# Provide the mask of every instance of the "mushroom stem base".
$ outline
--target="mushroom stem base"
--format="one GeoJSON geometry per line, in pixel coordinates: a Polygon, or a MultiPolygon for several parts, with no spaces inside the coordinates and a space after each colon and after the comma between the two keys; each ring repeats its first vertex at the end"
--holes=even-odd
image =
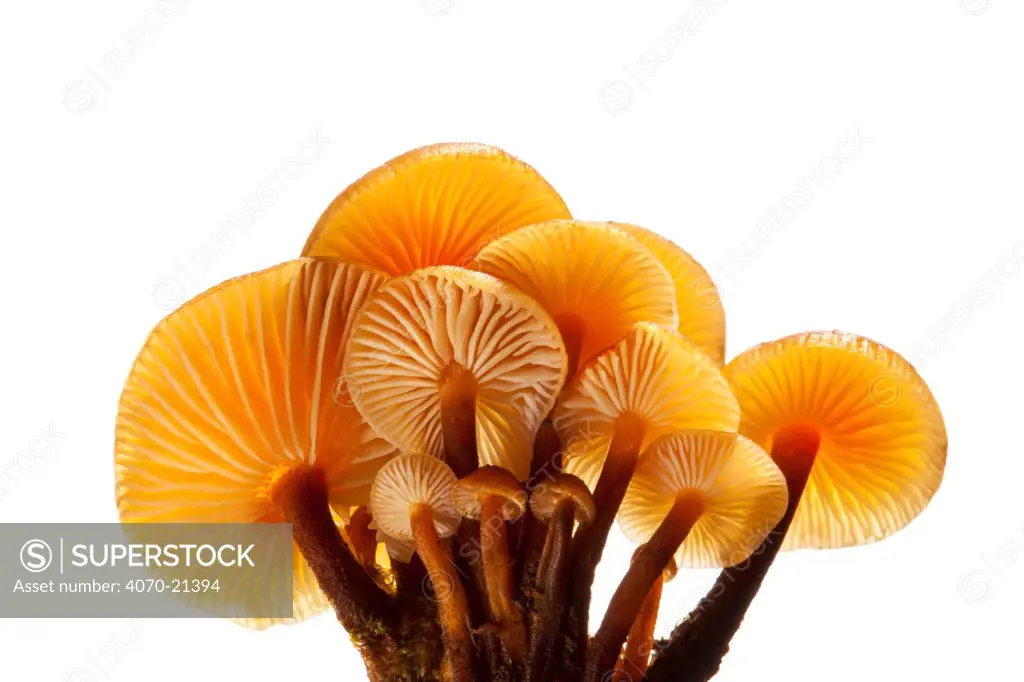
{"type": "Polygon", "coordinates": [[[722,660],[728,651],[730,641],[738,630],[747,611],[780,549],[791,524],[812,469],[821,439],[816,433],[800,428],[777,432],[772,445],[772,457],[779,465],[786,479],[789,495],[787,509],[782,519],[747,561],[722,571],[710,591],[695,608],[671,633],[668,643],[659,650],[646,678],[651,682],[708,682],[718,671],[722,660]]]}

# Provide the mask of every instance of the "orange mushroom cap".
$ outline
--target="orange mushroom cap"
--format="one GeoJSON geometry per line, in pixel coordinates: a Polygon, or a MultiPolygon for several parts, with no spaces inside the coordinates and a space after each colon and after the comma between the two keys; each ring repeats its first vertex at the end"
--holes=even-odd
{"type": "MultiPolygon", "coordinates": [[[[318,469],[326,479],[330,504],[340,524],[353,506],[366,503],[376,470],[396,452],[393,446],[374,433],[352,405],[335,400],[351,318],[386,277],[363,266],[302,258],[223,283],[185,304],[158,324],[145,343],[128,376],[118,409],[115,450],[115,474],[118,511],[122,522],[236,523],[284,521],[269,496],[276,479],[298,468],[318,469]]],[[[294,621],[303,619],[329,608],[308,565],[294,548],[294,621]]],[[[264,628],[280,620],[248,619],[246,625],[264,628]]]]}
{"type": "Polygon", "coordinates": [[[645,429],[641,452],[660,436],[676,431],[692,429],[737,430],[740,418],[739,408],[726,380],[715,362],[685,337],[649,323],[642,323],[634,326],[625,338],[594,360],[561,399],[554,413],[554,424],[565,445],[565,470],[579,477],[594,487],[604,463],[619,417],[629,414],[638,419],[645,429]]]}
{"type": "Polygon", "coordinates": [[[436,265],[465,265],[483,245],[509,231],[540,221],[571,216],[560,196],[533,168],[497,148],[479,144],[436,144],[410,151],[373,170],[342,192],[320,217],[302,252],[306,256],[325,256],[365,263],[391,275],[405,274],[419,268],[436,265]]]}
{"type": "Polygon", "coordinates": [[[528,476],[535,433],[554,403],[565,377],[565,352],[555,324],[537,302],[508,285],[482,273],[444,266],[423,269],[385,283],[362,311],[346,355],[345,374],[353,388],[351,396],[370,425],[403,450],[443,457],[440,391],[447,372],[456,366],[475,384],[476,442],[479,464],[501,466],[523,481],[528,476]]]}
{"type": "Polygon", "coordinates": [[[669,273],[649,249],[611,224],[564,220],[554,220],[515,231],[483,247],[473,267],[513,284],[540,302],[556,321],[570,354],[570,382],[591,359],[623,338],[635,323],[645,321],[673,329],[678,325],[675,286],[669,273]]]}
{"type": "Polygon", "coordinates": [[[718,291],[708,273],[691,255],[669,240],[652,231],[630,224],[613,223],[614,227],[625,232],[648,248],[668,271],[674,281],[679,322],[678,331],[692,341],[720,365],[724,364],[726,331],[725,314],[718,291]]]}
{"type": "Polygon", "coordinates": [[[911,365],[894,351],[863,337],[834,331],[801,333],[755,347],[734,358],[724,370],[742,409],[741,433],[771,452],[773,436],[806,430],[820,437],[820,447],[783,548],[828,548],[855,545],[881,539],[903,527],[923,510],[941,482],[946,457],[947,439],[942,415],[929,389],[911,365]]]}
{"type": "Polygon", "coordinates": [[[703,508],[698,519],[675,555],[679,567],[714,568],[731,566],[746,560],[784,516],[788,499],[785,478],[768,453],[751,441],[734,433],[711,431],[686,431],[662,436],[646,450],[634,475],[618,515],[619,525],[630,540],[641,544],[649,540],[670,511],[678,496],[688,494],[701,502],[703,508]]]}

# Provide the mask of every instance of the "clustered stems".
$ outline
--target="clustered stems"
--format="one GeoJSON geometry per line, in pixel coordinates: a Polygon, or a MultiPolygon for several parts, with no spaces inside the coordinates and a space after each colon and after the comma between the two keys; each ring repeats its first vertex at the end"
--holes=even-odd
{"type": "Polygon", "coordinates": [[[699,493],[685,493],[678,496],[671,509],[651,538],[641,549],[614,594],[602,623],[588,649],[584,679],[588,682],[599,682],[606,672],[614,667],[623,643],[655,581],[661,576],[703,511],[703,502],[699,493]]]}
{"type": "Polygon", "coordinates": [[[500,636],[510,657],[515,661],[521,660],[525,646],[525,627],[522,615],[514,600],[514,585],[512,564],[510,559],[506,526],[501,510],[506,501],[498,495],[486,495],[482,501],[481,516],[481,533],[487,532],[487,538],[481,537],[482,553],[489,606],[492,615],[498,623],[500,636]]]}
{"type": "Polygon", "coordinates": [[[586,649],[589,607],[591,599],[593,581],[610,531],[636,467],[642,443],[644,430],[643,421],[627,412],[618,418],[607,456],[594,492],[596,515],[593,523],[578,533],[573,544],[571,567],[572,580],[567,608],[566,623],[569,637],[575,647],[572,651],[573,667],[581,668],[586,649]]]}
{"type": "Polygon", "coordinates": [[[445,668],[452,682],[468,682],[473,679],[473,647],[470,629],[468,604],[463,587],[444,552],[434,522],[434,514],[432,508],[426,505],[417,505],[411,513],[411,524],[417,552],[423,561],[433,586],[445,642],[445,668]]]}
{"type": "MultiPolygon", "coordinates": [[[[292,527],[294,539],[343,625],[363,651],[371,679],[427,680],[440,675],[448,682],[469,682],[481,679],[600,682],[606,679],[660,682],[707,682],[717,671],[732,638],[782,544],[811,471],[819,444],[817,433],[796,427],[774,435],[772,455],[787,479],[790,497],[785,515],[747,563],[723,571],[711,592],[675,631],[648,667],[664,572],[703,512],[703,498],[693,490],[681,493],[651,539],[638,550],[593,639],[587,633],[592,581],[612,524],[636,467],[644,433],[642,423],[628,413],[618,419],[590,509],[577,518],[578,501],[562,489],[546,498],[537,497],[539,519],[532,510],[525,516],[545,531],[529,610],[529,630],[518,603],[508,528],[502,512],[505,497],[488,493],[481,498],[481,523],[463,524],[458,538],[480,538],[480,562],[475,562],[486,583],[489,615],[473,610],[454,558],[440,540],[432,507],[418,503],[409,512],[416,553],[411,564],[394,566],[395,596],[375,580],[375,541],[366,509],[357,509],[344,533],[339,533],[329,505],[327,484],[321,471],[302,467],[286,472],[274,480],[269,496],[292,527]],[[424,598],[425,577],[429,577],[434,597],[424,598]],[[586,520],[573,538],[575,522],[586,520]]],[[[453,441],[475,453],[475,436],[468,446],[464,436],[453,441]]]]}
{"type": "Polygon", "coordinates": [[[327,484],[322,473],[315,469],[296,469],[286,473],[276,480],[271,491],[271,497],[286,521],[293,525],[293,540],[312,570],[322,590],[333,607],[341,623],[357,642],[372,649],[375,643],[369,633],[372,620],[379,620],[387,630],[395,630],[398,625],[398,615],[392,607],[390,597],[370,576],[351,552],[338,531],[329,506],[327,484]]]}
{"type": "Polygon", "coordinates": [[[548,523],[548,530],[538,569],[541,593],[539,606],[535,606],[531,620],[530,643],[526,679],[530,682],[540,682],[548,680],[553,654],[558,640],[561,636],[561,627],[568,577],[568,568],[575,514],[574,501],[563,499],[557,503],[553,514],[548,523]]]}
{"type": "Polygon", "coordinates": [[[710,591],[687,617],[673,631],[666,646],[660,649],[647,674],[649,682],[707,682],[717,673],[732,638],[738,630],[747,611],[780,549],[794,517],[813,465],[821,439],[816,432],[797,427],[775,433],[771,454],[786,478],[789,496],[786,512],[781,520],[747,561],[722,571],[710,591]]]}

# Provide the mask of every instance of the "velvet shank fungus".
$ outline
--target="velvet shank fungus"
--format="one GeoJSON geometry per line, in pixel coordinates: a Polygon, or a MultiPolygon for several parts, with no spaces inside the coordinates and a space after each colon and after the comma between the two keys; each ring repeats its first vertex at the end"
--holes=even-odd
{"type": "Polygon", "coordinates": [[[480,521],[480,541],[486,588],[491,615],[496,620],[501,638],[509,655],[516,661],[521,660],[525,647],[526,630],[522,612],[516,603],[512,561],[509,552],[506,523],[518,520],[526,510],[527,494],[512,472],[495,466],[484,466],[457,481],[453,490],[453,501],[458,513],[465,517],[480,521]]]}
{"type": "Polygon", "coordinates": [[[787,503],[787,489],[784,477],[769,455],[753,442],[734,433],[710,431],[689,431],[662,436],[645,451],[620,511],[620,523],[629,538],[644,544],[613,596],[605,616],[589,648],[585,680],[596,682],[613,666],[627,634],[651,588],[674,559],[679,567],[727,567],[746,560],[783,516],[787,503]]]}
{"type": "Polygon", "coordinates": [[[293,537],[279,544],[291,559],[292,617],[270,607],[269,590],[251,580],[223,592],[216,603],[192,603],[255,628],[307,618],[331,607],[362,654],[372,682],[627,682],[707,682],[714,674],[780,548],[835,548],[875,541],[903,528],[926,507],[943,477],[947,444],[943,419],[928,388],[905,359],[873,341],[836,331],[800,334],[751,349],[724,366],[725,318],[719,294],[704,268],[672,242],[633,224],[574,221],[560,196],[535,170],[493,146],[443,143],[413,150],[371,171],[342,192],[320,217],[298,260],[221,284],[172,313],[153,330],[132,367],[118,409],[114,456],[118,513],[125,523],[290,523],[293,537]],[[713,592],[656,648],[653,641],[663,585],[679,567],[721,567],[713,592]],[[615,518],[638,549],[594,637],[589,636],[591,589],[615,518]]]}
{"type": "Polygon", "coordinates": [[[565,444],[565,469],[593,485],[596,510],[595,522],[574,538],[572,565],[573,580],[569,602],[569,635],[579,642],[585,641],[591,584],[609,532],[642,452],[658,437],[680,430],[703,429],[735,432],[740,422],[739,408],[727,382],[714,361],[683,336],[648,323],[637,324],[624,339],[600,355],[586,367],[573,387],[562,397],[555,412],[555,426],[565,444]]]}
{"type": "MultiPolygon", "coordinates": [[[[118,409],[115,451],[115,472],[118,509],[122,522],[236,523],[287,522],[294,525],[294,620],[301,620],[324,610],[330,602],[357,644],[367,645],[372,618],[388,619],[387,595],[373,582],[338,533],[337,524],[347,519],[351,508],[367,503],[373,477],[396,449],[373,432],[354,407],[334,401],[351,319],[385,278],[381,273],[356,265],[303,258],[227,282],[185,304],[155,327],[130,371],[118,409]]],[[[248,618],[245,625],[264,628],[276,621],[248,618]]]]}
{"type": "Polygon", "coordinates": [[[445,641],[445,666],[453,681],[460,682],[472,679],[473,650],[467,599],[458,575],[441,544],[441,540],[455,534],[460,518],[453,505],[452,488],[456,481],[455,475],[442,460],[422,455],[403,455],[393,459],[380,469],[373,483],[370,507],[382,530],[388,535],[414,544],[417,553],[424,563],[433,586],[445,641]]]}
{"type": "Polygon", "coordinates": [[[465,265],[484,244],[516,228],[545,220],[571,217],[560,196],[533,168],[497,148],[479,144],[455,143],[431,145],[408,152],[372,171],[343,191],[322,214],[303,250],[303,255],[330,257],[368,264],[390,275],[405,274],[422,267],[437,265],[465,265]]]}
{"type": "Polygon", "coordinates": [[[690,618],[678,626],[668,647],[661,653],[649,672],[652,679],[707,680],[717,669],[730,641],[780,548],[838,548],[879,540],[902,528],[924,509],[941,482],[948,444],[942,415],[927,386],[909,363],[893,351],[869,339],[841,332],[808,332],[762,344],[734,358],[724,370],[742,408],[741,433],[768,450],[786,478],[790,496],[786,514],[743,570],[726,569],[713,589],[714,595],[697,606],[701,618],[690,618]]]}

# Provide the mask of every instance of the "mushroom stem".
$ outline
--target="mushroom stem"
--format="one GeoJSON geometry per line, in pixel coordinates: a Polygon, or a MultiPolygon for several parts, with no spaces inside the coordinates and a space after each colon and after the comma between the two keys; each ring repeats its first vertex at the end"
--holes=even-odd
{"type": "MultiPolygon", "coordinates": [[[[545,526],[533,513],[527,513],[522,522],[520,549],[517,555],[517,568],[519,572],[520,588],[524,594],[530,593],[535,585],[539,557],[546,541],[547,533],[545,526]]],[[[562,470],[561,456],[561,442],[549,417],[541,426],[535,438],[533,458],[531,465],[531,476],[526,485],[528,490],[532,490],[545,479],[551,480],[553,474],[562,470]]]]}
{"type": "Polygon", "coordinates": [[[506,525],[502,510],[505,499],[497,495],[485,495],[482,501],[480,522],[481,534],[481,546],[488,600],[491,612],[499,626],[499,633],[509,655],[515,661],[520,661],[525,647],[525,626],[522,615],[514,600],[514,588],[512,564],[510,560],[506,525]]]}
{"type": "Polygon", "coordinates": [[[586,326],[582,318],[578,315],[570,313],[563,313],[555,317],[555,322],[561,334],[567,357],[567,381],[572,381],[576,374],[578,369],[583,337],[586,326]]]}
{"type": "Polygon", "coordinates": [[[703,498],[699,492],[687,491],[677,496],[670,510],[651,538],[642,548],[613,595],[605,616],[587,652],[586,673],[583,679],[589,682],[597,682],[613,669],[627,635],[654,583],[662,574],[704,510],[703,498]]]}
{"type": "Polygon", "coordinates": [[[411,514],[411,527],[417,552],[423,561],[433,586],[445,642],[446,659],[445,665],[452,682],[466,682],[472,679],[472,646],[467,599],[461,583],[443,550],[434,523],[434,511],[429,505],[419,504],[413,507],[411,514]]]}
{"type": "Polygon", "coordinates": [[[705,682],[716,674],[734,636],[782,545],[793,519],[816,457],[820,443],[820,434],[812,428],[801,426],[783,428],[773,436],[771,455],[785,476],[789,495],[788,505],[784,516],[747,561],[722,571],[710,591],[687,617],[675,627],[666,646],[660,649],[646,676],[650,682],[705,682]]]}
{"type": "Polygon", "coordinates": [[[627,637],[625,651],[617,666],[613,682],[631,682],[631,680],[643,678],[648,666],[649,657],[653,647],[654,632],[665,578],[663,573],[655,581],[645,599],[627,637]]]}
{"type": "Polygon", "coordinates": [[[442,434],[446,462],[459,478],[465,477],[478,467],[476,439],[476,410],[477,382],[472,373],[453,361],[442,373],[440,388],[440,406],[442,434]]]}
{"type": "Polygon", "coordinates": [[[631,413],[625,413],[618,417],[608,453],[594,492],[596,515],[593,523],[577,533],[573,546],[571,573],[574,577],[570,589],[567,624],[569,637],[575,642],[573,661],[578,668],[585,654],[592,586],[597,566],[600,561],[608,535],[636,467],[644,434],[644,422],[631,413]]]}
{"type": "Polygon", "coordinates": [[[391,598],[370,576],[350,551],[338,530],[330,510],[326,480],[318,469],[303,469],[287,471],[272,483],[270,491],[271,499],[281,512],[286,522],[292,524],[294,541],[313,572],[321,589],[333,607],[339,620],[352,637],[358,640],[366,639],[363,633],[372,632],[368,625],[375,621],[382,622],[387,630],[394,631],[398,626],[397,613],[391,598]]]}
{"type": "Polygon", "coordinates": [[[567,497],[557,502],[554,512],[549,522],[544,547],[537,574],[541,583],[540,608],[535,608],[531,616],[530,641],[526,678],[527,682],[539,682],[548,680],[552,654],[561,629],[568,575],[568,570],[575,513],[575,503],[567,497]]]}

